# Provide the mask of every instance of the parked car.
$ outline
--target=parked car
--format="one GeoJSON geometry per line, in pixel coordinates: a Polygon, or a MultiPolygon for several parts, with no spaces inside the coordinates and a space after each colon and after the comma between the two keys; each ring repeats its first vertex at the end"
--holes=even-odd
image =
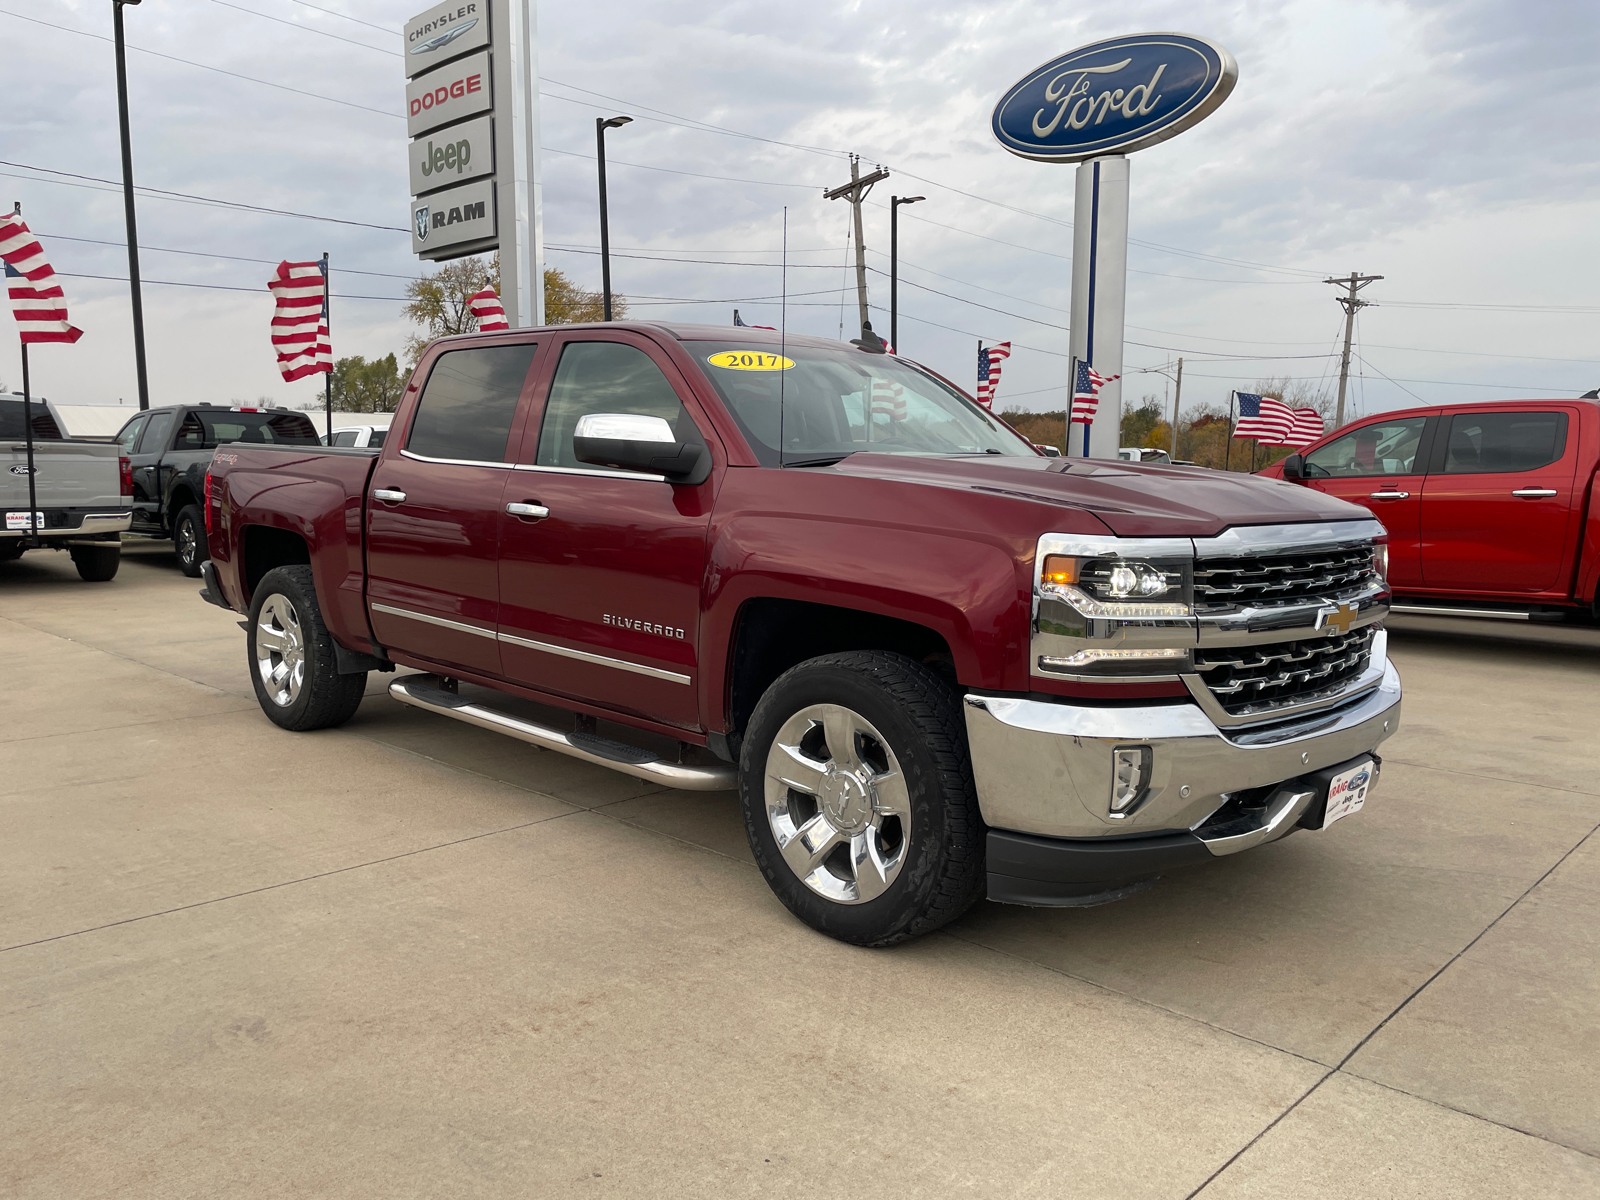
{"type": "Polygon", "coordinates": [[[333,430],[331,442],[325,434],[320,440],[325,444],[342,447],[382,447],[389,427],[386,423],[380,425],[367,425],[347,426],[333,430]]]}
{"type": "Polygon", "coordinates": [[[1172,462],[1168,451],[1156,448],[1142,447],[1120,447],[1117,455],[1122,461],[1168,464],[1172,462]]]}
{"type": "Polygon", "coordinates": [[[706,326],[622,323],[472,335],[435,342],[422,356],[382,449],[229,444],[216,451],[209,476],[205,598],[245,615],[247,667],[265,715],[289,731],[338,725],[358,708],[369,670],[418,669],[389,686],[395,700],[658,783],[686,789],[738,789],[755,861],[782,902],[813,927],[855,944],[886,945],[939,927],[979,897],[1033,905],[1091,905],[1131,894],[1165,871],[1325,825],[1362,805],[1379,764],[1375,749],[1399,727],[1400,681],[1386,654],[1383,528],[1362,509],[1314,491],[1245,476],[1042,455],[955,387],[907,360],[830,340],[706,326]],[[575,712],[570,733],[495,704],[497,692],[575,712]],[[632,732],[602,737],[597,718],[632,732]]]}
{"type": "Polygon", "coordinates": [[[201,404],[155,407],[130,419],[116,437],[131,464],[132,529],[136,534],[173,539],[179,567],[185,575],[197,578],[206,555],[204,516],[199,503],[204,494],[204,476],[217,446],[235,441],[261,445],[319,446],[315,427],[305,412],[279,408],[235,407],[201,404]]]}
{"type": "Polygon", "coordinates": [[[1595,505],[1594,484],[1600,464],[1600,404],[1592,400],[1519,400],[1415,408],[1373,415],[1346,426],[1259,474],[1290,480],[1303,488],[1360,504],[1381,521],[1389,532],[1389,579],[1396,596],[1395,611],[1527,619],[1596,612],[1600,570],[1600,509],[1595,505]]]}
{"type": "Polygon", "coordinates": [[[0,395],[0,509],[4,514],[4,527],[0,529],[0,562],[14,561],[31,548],[67,550],[82,580],[93,582],[109,581],[116,576],[120,561],[120,533],[130,526],[130,497],[123,493],[129,478],[118,446],[112,440],[68,439],[59,411],[45,400],[32,400],[34,516],[30,521],[27,428],[21,395],[0,395]]]}

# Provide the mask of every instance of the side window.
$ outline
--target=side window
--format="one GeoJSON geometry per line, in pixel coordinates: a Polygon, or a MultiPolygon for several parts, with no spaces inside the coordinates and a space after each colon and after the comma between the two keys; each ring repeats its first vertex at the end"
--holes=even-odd
{"type": "Polygon", "coordinates": [[[405,450],[424,457],[466,461],[500,463],[508,460],[508,441],[519,400],[537,346],[531,343],[449,351],[434,362],[413,418],[405,450]]]}
{"type": "Polygon", "coordinates": [[[118,442],[124,454],[132,454],[147,421],[148,417],[142,415],[130,421],[117,436],[118,442]]]}
{"type": "Polygon", "coordinates": [[[573,439],[579,417],[590,414],[609,413],[657,416],[669,421],[679,441],[703,446],[703,438],[665,375],[642,350],[620,343],[589,341],[569,343],[564,349],[549,393],[535,458],[538,465],[596,469],[577,461],[573,439]]]}
{"type": "Polygon", "coordinates": [[[167,439],[175,420],[176,414],[171,411],[154,413],[139,442],[139,454],[160,454],[165,448],[167,439]]]}
{"type": "Polygon", "coordinates": [[[1427,418],[1416,417],[1366,425],[1329,443],[1306,456],[1306,477],[1311,478],[1329,478],[1412,474],[1417,472],[1416,456],[1427,418]]]}
{"type": "Polygon", "coordinates": [[[196,450],[206,448],[206,432],[203,423],[194,412],[187,414],[179,429],[174,448],[181,449],[196,450]]]}
{"type": "Polygon", "coordinates": [[[1559,412],[1501,412],[1458,414],[1451,419],[1444,469],[1447,474],[1522,472],[1548,465],[1559,460],[1564,454],[1567,428],[1567,414],[1559,412]]]}
{"type": "Polygon", "coordinates": [[[370,435],[367,444],[370,447],[382,447],[386,438],[388,429],[374,429],[370,435]]]}
{"type": "Polygon", "coordinates": [[[355,447],[358,431],[351,429],[338,431],[334,435],[331,444],[335,446],[346,447],[355,447]]]}

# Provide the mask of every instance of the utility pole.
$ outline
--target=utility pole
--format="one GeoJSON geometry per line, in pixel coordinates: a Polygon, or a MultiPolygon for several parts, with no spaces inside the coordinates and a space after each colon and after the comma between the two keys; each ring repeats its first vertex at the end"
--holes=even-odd
{"type": "Polygon", "coordinates": [[[125,212],[125,223],[128,257],[136,372],[140,411],[150,407],[146,363],[141,280],[139,263],[126,76],[123,5],[138,5],[142,0],[113,0],[114,38],[125,212]]]}
{"type": "Polygon", "coordinates": [[[888,178],[890,173],[880,166],[871,174],[861,178],[859,172],[859,156],[852,154],[850,158],[851,182],[825,192],[825,198],[831,200],[843,198],[849,201],[853,210],[859,318],[861,326],[865,327],[869,321],[866,280],[866,273],[861,206],[873,185],[888,178]]]}
{"type": "Polygon", "coordinates": [[[1357,292],[1371,282],[1384,279],[1379,275],[1363,275],[1353,272],[1347,277],[1328,278],[1323,282],[1347,288],[1349,294],[1336,298],[1346,313],[1345,331],[1335,418],[1335,428],[1342,427],[1345,417],[1345,402],[1353,333],[1353,319],[1359,309],[1373,303],[1357,299],[1357,292]]]}
{"type": "Polygon", "coordinates": [[[1175,460],[1178,452],[1178,417],[1181,400],[1181,392],[1183,365],[1183,360],[1180,356],[1177,361],[1171,432],[1171,447],[1169,457],[1175,460]]]}

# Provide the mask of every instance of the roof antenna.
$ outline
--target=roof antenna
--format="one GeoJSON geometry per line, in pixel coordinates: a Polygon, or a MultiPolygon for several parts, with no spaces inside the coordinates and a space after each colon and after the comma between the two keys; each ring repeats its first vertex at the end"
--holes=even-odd
{"type": "Polygon", "coordinates": [[[787,206],[783,206],[782,245],[781,303],[780,316],[780,360],[779,377],[780,385],[779,408],[779,468],[784,466],[785,443],[784,438],[784,408],[786,373],[786,289],[787,267],[787,206]]]}

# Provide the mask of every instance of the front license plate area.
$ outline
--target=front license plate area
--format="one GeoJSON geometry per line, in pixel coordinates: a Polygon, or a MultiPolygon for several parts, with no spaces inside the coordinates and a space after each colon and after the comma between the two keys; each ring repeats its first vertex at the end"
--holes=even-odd
{"type": "Polygon", "coordinates": [[[1360,810],[1376,781],[1378,768],[1374,759],[1368,759],[1334,776],[1330,782],[1321,829],[1326,829],[1337,821],[1360,810]]]}

